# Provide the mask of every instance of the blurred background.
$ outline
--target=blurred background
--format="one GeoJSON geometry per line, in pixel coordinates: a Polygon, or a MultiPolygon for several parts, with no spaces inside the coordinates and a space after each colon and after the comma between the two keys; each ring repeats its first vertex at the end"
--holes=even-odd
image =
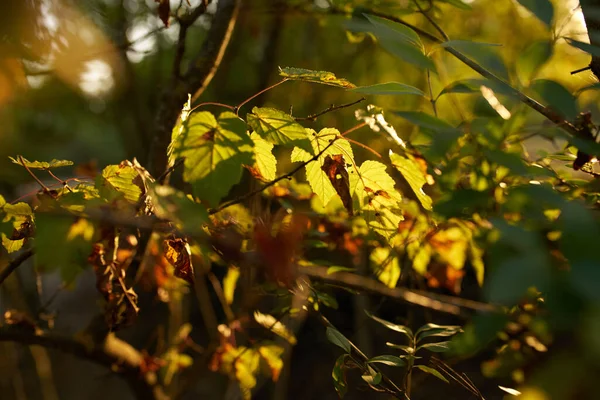
{"type": "MultiPolygon", "coordinates": [[[[31,195],[39,187],[23,169],[11,163],[9,156],[21,155],[30,160],[72,159],[76,166],[58,170],[60,178],[92,176],[107,165],[136,157],[143,166],[148,164],[157,111],[165,92],[171,87],[179,27],[175,16],[183,16],[199,5],[200,0],[171,0],[171,24],[167,28],[160,17],[155,0],[4,0],[0,2],[0,193],[8,202],[31,195]]],[[[332,14],[327,0],[244,0],[233,36],[215,76],[197,102],[210,101],[235,105],[279,80],[278,67],[288,66],[330,71],[360,86],[391,81],[403,82],[429,92],[424,72],[385,52],[370,35],[350,31],[352,16],[332,14]]],[[[584,22],[576,0],[556,0],[553,33],[514,0],[468,0],[472,10],[465,11],[440,3],[439,23],[451,38],[502,44],[489,54],[488,64],[517,87],[523,85],[518,66],[530,44],[542,39],[556,40],[552,56],[537,76],[558,81],[573,93],[595,82],[589,71],[572,76],[570,72],[587,65],[590,57],[559,38],[564,36],[587,41],[584,22]]],[[[0,342],[0,399],[128,399],[133,397],[124,383],[103,368],[53,352],[0,342]]],[[[0,289],[0,312],[12,308],[32,311],[42,309],[55,316],[55,328],[72,335],[86,326],[99,305],[92,271],[83,272],[72,287],[64,289],[58,276],[35,277],[30,268],[22,268],[0,289]]],[[[337,399],[331,380],[331,369],[337,353],[323,338],[321,326],[308,322],[304,327],[285,382],[258,395],[262,398],[337,399]]],[[[333,104],[349,103],[361,97],[357,94],[326,86],[288,82],[251,101],[244,109],[249,112],[254,105],[272,106],[303,117],[320,111],[333,104]]],[[[138,348],[145,348],[156,339],[149,333],[168,311],[164,303],[146,298],[148,307],[142,307],[141,323],[121,334],[138,348]]],[[[432,77],[433,93],[459,79],[478,76],[454,58],[423,41],[438,62],[439,73],[432,77]]],[[[438,101],[439,116],[457,124],[467,119],[482,96],[449,95],[438,101]]],[[[206,12],[189,28],[183,64],[201,48],[212,22],[219,0],[212,0],[206,12]]],[[[429,101],[419,97],[368,96],[367,102],[387,109],[431,111],[429,101]]],[[[208,373],[185,398],[218,398],[228,384],[225,378],[208,373]]],[[[358,106],[325,115],[312,125],[316,129],[331,126],[343,131],[357,124],[353,113],[358,106]]],[[[409,0],[335,1],[354,4],[401,16],[409,0]]],[[[350,136],[384,154],[390,142],[380,133],[361,129],[350,136]]],[[[464,392],[436,384],[416,392],[415,398],[467,398],[464,392]]],[[[485,355],[460,366],[486,394],[486,386],[496,389],[498,381],[483,381],[479,364],[485,355]]],[[[593,90],[576,95],[578,108],[598,115],[597,98],[593,90]]],[[[410,141],[415,128],[390,115],[388,119],[402,138],[410,141]]],[[[336,317],[337,324],[352,331],[352,314],[341,311],[336,317]]],[[[422,17],[413,14],[402,17],[423,29],[433,31],[422,17]]],[[[279,172],[289,170],[289,157],[280,157],[279,172]]],[[[544,127],[541,117],[529,114],[530,125],[544,127]]],[[[357,159],[364,160],[373,156],[356,147],[357,159]]],[[[486,399],[503,398],[503,394],[496,390],[486,399]]],[[[350,393],[351,398],[376,395],[368,393],[350,393]]],[[[383,343],[386,332],[376,332],[383,343]]]]}

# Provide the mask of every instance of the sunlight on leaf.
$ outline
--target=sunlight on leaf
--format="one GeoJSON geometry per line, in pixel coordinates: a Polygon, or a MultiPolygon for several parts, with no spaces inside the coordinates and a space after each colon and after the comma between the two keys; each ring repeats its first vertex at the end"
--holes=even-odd
{"type": "Polygon", "coordinates": [[[432,210],[432,200],[430,196],[426,194],[423,190],[424,185],[427,184],[426,171],[423,171],[415,161],[409,158],[403,157],[394,153],[390,149],[390,159],[393,165],[402,175],[407,181],[423,207],[427,210],[432,210]]]}
{"type": "Polygon", "coordinates": [[[70,166],[74,164],[72,161],[64,160],[58,160],[54,159],[50,162],[30,161],[22,157],[23,163],[20,160],[18,156],[16,160],[14,157],[9,157],[12,162],[19,165],[25,166],[31,169],[48,169],[62,167],[66,166],[70,166]]]}
{"type": "Polygon", "coordinates": [[[374,264],[372,268],[379,281],[380,281],[390,288],[395,288],[401,273],[400,262],[396,254],[393,254],[389,247],[377,247],[371,252],[370,261],[374,264]]]}
{"type": "Polygon", "coordinates": [[[272,315],[260,313],[259,311],[254,311],[254,318],[256,322],[265,328],[271,331],[277,335],[287,340],[292,345],[296,344],[297,340],[293,333],[280,321],[279,321],[274,317],[272,315]]]}
{"type": "Polygon", "coordinates": [[[356,86],[345,79],[337,78],[333,73],[325,71],[316,71],[300,68],[287,67],[283,68],[279,67],[279,75],[290,80],[295,80],[316,83],[345,88],[353,88],[356,86]]]}
{"type": "Polygon", "coordinates": [[[276,176],[277,160],[272,152],[274,144],[262,139],[256,132],[252,132],[251,137],[254,143],[254,154],[256,165],[262,177],[266,181],[270,181],[274,180],[276,176]]]}
{"type": "Polygon", "coordinates": [[[440,372],[433,368],[423,365],[415,365],[415,367],[426,373],[430,374],[447,383],[449,383],[449,382],[440,372]]]}

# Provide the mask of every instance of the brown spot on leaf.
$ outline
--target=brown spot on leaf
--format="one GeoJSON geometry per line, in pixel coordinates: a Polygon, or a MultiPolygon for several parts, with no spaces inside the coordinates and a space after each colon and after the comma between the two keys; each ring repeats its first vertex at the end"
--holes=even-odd
{"type": "Polygon", "coordinates": [[[174,275],[177,277],[185,280],[193,286],[194,272],[191,259],[191,250],[186,240],[179,238],[172,238],[164,241],[163,244],[165,258],[174,266],[174,275]]]}
{"type": "Polygon", "coordinates": [[[343,204],[351,217],[353,214],[352,199],[350,194],[349,183],[349,177],[344,160],[343,155],[328,155],[325,159],[322,168],[332,184],[338,195],[341,199],[343,204]]]}

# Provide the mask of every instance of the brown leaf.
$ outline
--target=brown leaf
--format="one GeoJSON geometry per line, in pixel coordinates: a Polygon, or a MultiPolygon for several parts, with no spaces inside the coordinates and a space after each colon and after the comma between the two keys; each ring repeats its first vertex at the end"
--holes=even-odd
{"type": "Polygon", "coordinates": [[[174,266],[174,274],[175,276],[185,280],[193,286],[194,272],[191,259],[191,250],[188,243],[184,239],[178,238],[164,240],[163,247],[164,245],[165,258],[174,266]]]}
{"type": "Polygon", "coordinates": [[[161,20],[167,28],[169,27],[170,7],[170,1],[168,0],[155,0],[155,2],[159,3],[158,8],[158,15],[161,20]]]}
{"type": "Polygon", "coordinates": [[[324,161],[322,168],[332,184],[337,193],[341,199],[343,204],[351,217],[353,215],[352,200],[349,187],[349,177],[344,160],[343,155],[327,155],[324,161]]]}

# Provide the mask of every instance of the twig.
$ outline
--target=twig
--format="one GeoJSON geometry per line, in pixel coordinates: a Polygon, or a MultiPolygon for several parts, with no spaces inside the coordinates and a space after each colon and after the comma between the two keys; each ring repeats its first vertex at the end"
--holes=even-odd
{"type": "Polygon", "coordinates": [[[69,337],[33,329],[29,330],[14,326],[0,327],[0,342],[14,342],[29,345],[36,345],[51,349],[56,349],[103,366],[117,373],[127,381],[138,399],[164,400],[168,398],[156,383],[156,375],[152,373],[144,373],[140,369],[142,358],[141,354],[129,344],[110,334],[100,346],[90,346],[82,341],[69,337]]]}
{"type": "Polygon", "coordinates": [[[240,114],[239,113],[239,109],[244,105],[255,98],[268,91],[282,84],[288,80],[289,79],[285,78],[284,79],[262,90],[243,101],[238,105],[235,108],[236,115],[240,114]]]}
{"type": "Polygon", "coordinates": [[[202,1],[188,16],[178,19],[180,27],[174,60],[173,69],[173,80],[178,80],[181,76],[181,64],[185,51],[186,36],[189,28],[200,16],[206,12],[207,5],[207,1],[202,1]]]}
{"type": "Polygon", "coordinates": [[[6,280],[9,275],[13,272],[22,264],[31,257],[34,253],[34,249],[30,249],[25,251],[7,265],[0,273],[0,286],[6,280]]]}
{"type": "Polygon", "coordinates": [[[313,122],[319,117],[330,112],[345,108],[350,107],[359,103],[367,99],[363,97],[362,98],[353,102],[336,106],[332,104],[331,106],[324,110],[318,113],[310,115],[306,117],[296,117],[295,120],[298,121],[308,121],[313,122]]]}
{"type": "Polygon", "coordinates": [[[50,191],[46,185],[36,176],[26,164],[22,156],[20,155],[19,154],[18,158],[21,164],[27,171],[32,177],[41,187],[45,193],[51,192],[50,191]]]}
{"type": "Polygon", "coordinates": [[[327,268],[318,266],[299,266],[299,273],[326,282],[372,293],[403,301],[442,312],[457,315],[463,315],[462,309],[467,309],[489,313],[497,313],[502,312],[502,308],[498,306],[466,299],[446,295],[431,293],[424,291],[401,288],[391,288],[375,280],[352,273],[344,272],[338,272],[328,275],[327,268]]]}
{"type": "Polygon", "coordinates": [[[180,158],[171,166],[166,170],[158,177],[156,181],[160,184],[162,185],[167,177],[171,173],[178,167],[183,164],[183,163],[185,159],[184,158],[180,158]]]}

